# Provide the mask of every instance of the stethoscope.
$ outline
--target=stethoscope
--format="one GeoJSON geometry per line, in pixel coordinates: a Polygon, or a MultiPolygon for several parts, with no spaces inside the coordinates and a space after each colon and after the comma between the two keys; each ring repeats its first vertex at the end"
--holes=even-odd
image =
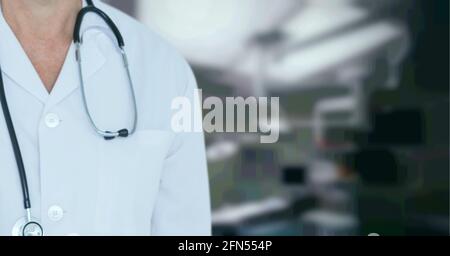
{"type": "MultiPolygon", "coordinates": [[[[124,49],[125,44],[122,36],[117,27],[108,15],[94,5],[92,0],[86,0],[87,6],[81,9],[77,16],[74,30],[73,39],[76,49],[76,60],[78,64],[79,75],[82,98],[84,107],[90,122],[96,133],[106,140],[112,140],[119,137],[126,138],[132,135],[136,131],[137,123],[137,106],[135,94],[129,68],[127,56],[124,49]],[[87,13],[93,13],[99,16],[108,26],[112,31],[117,41],[122,57],[131,93],[134,110],[134,120],[131,129],[124,129],[114,132],[100,129],[96,124],[90,113],[86,97],[82,68],[82,63],[81,48],[83,41],[83,35],[80,34],[83,19],[87,13]]],[[[20,178],[26,216],[19,220],[13,228],[12,233],[17,236],[44,236],[44,231],[42,225],[33,217],[31,209],[31,203],[27,178],[22,156],[6,98],[6,94],[4,86],[1,68],[0,69],[0,101],[10,138],[20,178]]]]}

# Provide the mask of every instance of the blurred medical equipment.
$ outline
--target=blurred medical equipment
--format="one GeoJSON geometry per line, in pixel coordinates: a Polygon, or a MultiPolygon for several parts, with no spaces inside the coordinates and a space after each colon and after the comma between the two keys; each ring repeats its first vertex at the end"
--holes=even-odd
{"type": "MultiPolygon", "coordinates": [[[[213,1],[193,0],[179,8],[180,0],[141,1],[139,15],[150,25],[160,31],[180,49],[194,66],[204,93],[223,98],[229,96],[279,96],[281,105],[279,128],[282,134],[277,144],[261,146],[254,134],[206,134],[213,185],[213,199],[216,211],[235,218],[234,228],[243,220],[234,211],[253,203],[260,205],[274,194],[284,193],[281,199],[297,196],[307,191],[315,198],[315,203],[295,216],[298,234],[351,234],[360,233],[401,234],[410,229],[401,223],[407,216],[435,225],[420,225],[415,221],[404,221],[415,224],[414,231],[432,226],[430,233],[436,232],[436,227],[449,227],[443,222],[448,194],[448,149],[448,141],[440,137],[448,133],[448,126],[439,124],[439,120],[448,120],[448,83],[444,81],[429,82],[436,72],[447,75],[446,60],[439,58],[442,53],[433,50],[435,46],[447,48],[448,43],[442,36],[448,22],[446,17],[437,29],[429,29],[430,24],[442,18],[442,12],[433,3],[423,4],[418,1],[386,0],[377,1],[365,0],[313,0],[213,1]],[[430,216],[427,199],[434,195],[442,205],[433,205],[433,209],[440,209],[440,216],[430,216]],[[442,94],[428,94],[428,89],[440,88],[442,94]],[[421,23],[411,17],[421,15],[423,10],[424,18],[421,23]],[[170,12],[173,16],[163,16],[163,12],[170,12]],[[220,206],[231,205],[226,211],[220,206]],[[376,228],[374,223],[384,222],[376,228]],[[390,200],[389,194],[397,195],[390,200]]],[[[259,207],[261,215],[273,211],[270,207],[259,207]]],[[[270,229],[260,228],[257,234],[268,234],[270,229]]],[[[254,211],[248,218],[259,215],[254,211]]]]}
{"type": "Polygon", "coordinates": [[[284,198],[276,197],[270,198],[256,202],[247,203],[234,206],[225,206],[215,211],[213,215],[213,235],[240,236],[247,236],[264,234],[265,235],[275,235],[279,236],[296,235],[300,232],[297,217],[300,213],[311,207],[314,203],[314,198],[305,192],[301,197],[293,198],[284,198]]]}

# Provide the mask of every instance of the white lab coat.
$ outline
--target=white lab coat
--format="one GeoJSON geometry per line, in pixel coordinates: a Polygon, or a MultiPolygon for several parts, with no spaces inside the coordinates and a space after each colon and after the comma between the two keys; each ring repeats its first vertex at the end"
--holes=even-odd
{"type": "MultiPolygon", "coordinates": [[[[128,16],[100,1],[95,1],[96,5],[113,19],[124,37],[137,98],[139,118],[137,132],[131,138],[106,141],[97,135],[88,120],[82,101],[74,44],[70,49],[53,91],[48,94],[39,77],[4,18],[0,14],[0,60],[7,97],[24,159],[31,196],[33,215],[40,220],[46,235],[209,235],[211,225],[208,180],[202,133],[174,133],[171,128],[171,104],[174,97],[185,96],[193,101],[196,83],[192,72],[187,63],[167,44],[153,33],[128,16]]],[[[83,72],[90,110],[99,127],[115,130],[131,127],[133,110],[126,78],[115,40],[102,20],[90,13],[83,22],[84,39],[82,49],[83,72]]],[[[10,235],[14,224],[24,215],[22,193],[15,160],[3,115],[0,110],[0,235],[10,235]]]]}

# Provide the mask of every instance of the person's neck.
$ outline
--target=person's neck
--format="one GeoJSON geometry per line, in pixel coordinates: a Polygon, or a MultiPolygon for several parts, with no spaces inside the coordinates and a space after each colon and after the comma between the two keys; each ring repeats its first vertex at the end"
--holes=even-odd
{"type": "Polygon", "coordinates": [[[36,39],[41,39],[45,40],[52,39],[58,39],[63,40],[71,37],[75,23],[77,14],[82,7],[82,0],[0,0],[3,16],[14,32],[16,34],[22,35],[26,34],[36,39]]]}
{"type": "Polygon", "coordinates": [[[82,7],[82,0],[0,0],[3,16],[18,40],[35,69],[48,92],[52,90],[56,82],[70,47],[77,14],[82,7]]]}

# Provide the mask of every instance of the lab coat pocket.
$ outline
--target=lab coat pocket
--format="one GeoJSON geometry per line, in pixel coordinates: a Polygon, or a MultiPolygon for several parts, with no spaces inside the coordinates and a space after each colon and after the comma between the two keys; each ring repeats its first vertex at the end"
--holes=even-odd
{"type": "Polygon", "coordinates": [[[98,229],[101,233],[110,232],[111,227],[120,227],[124,234],[146,234],[149,230],[152,210],[159,187],[159,183],[164,161],[175,136],[172,132],[159,130],[147,130],[139,131],[127,139],[118,140],[106,142],[102,142],[100,159],[101,165],[99,173],[99,190],[97,202],[97,223],[99,223],[98,229]]]}

